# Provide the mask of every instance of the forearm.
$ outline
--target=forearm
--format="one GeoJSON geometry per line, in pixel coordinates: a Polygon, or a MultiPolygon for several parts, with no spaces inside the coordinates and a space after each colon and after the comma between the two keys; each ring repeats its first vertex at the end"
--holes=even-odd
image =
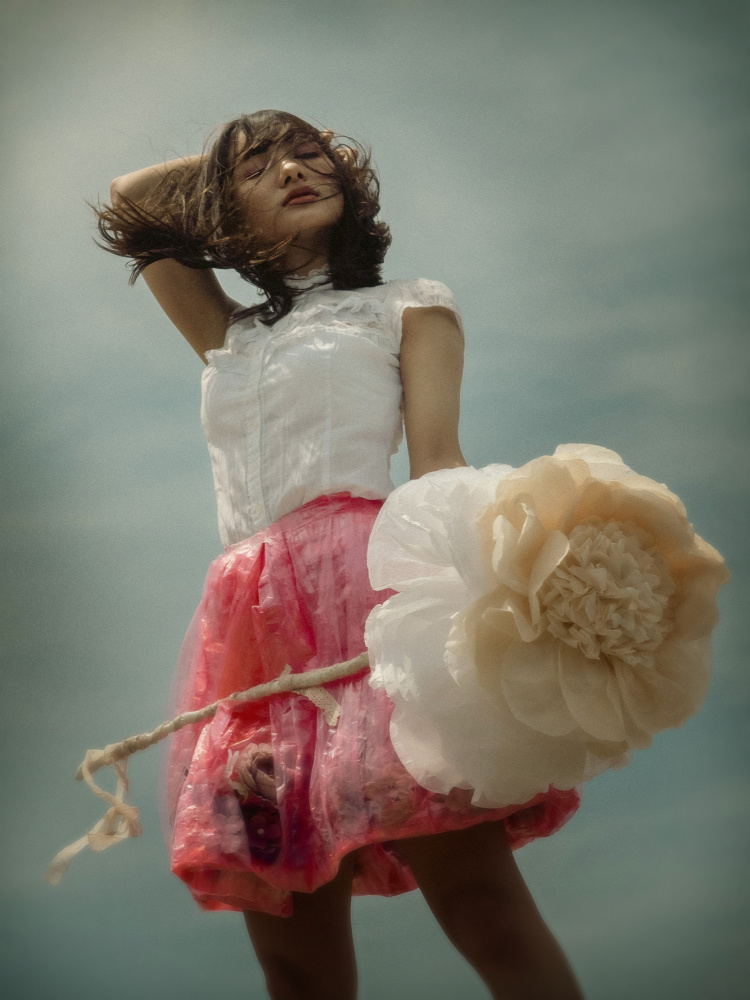
{"type": "Polygon", "coordinates": [[[102,241],[99,245],[116,255],[131,259],[134,280],[146,266],[169,257],[188,267],[205,268],[205,249],[187,224],[201,181],[203,156],[197,155],[159,163],[115,178],[110,185],[110,204],[95,207],[102,241]]]}
{"type": "Polygon", "coordinates": [[[186,169],[198,164],[202,158],[200,154],[188,157],[178,158],[134,171],[116,178],[111,182],[110,189],[111,200],[114,205],[118,198],[122,196],[139,203],[171,172],[175,170],[186,169]]]}

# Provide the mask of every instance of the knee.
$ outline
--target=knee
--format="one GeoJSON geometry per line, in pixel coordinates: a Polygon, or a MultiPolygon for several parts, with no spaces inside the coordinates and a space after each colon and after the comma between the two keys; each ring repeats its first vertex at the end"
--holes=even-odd
{"type": "Polygon", "coordinates": [[[306,977],[303,970],[294,962],[279,954],[261,954],[255,950],[264,974],[269,997],[273,1000],[292,1000],[303,995],[302,991],[306,985],[306,977]]]}
{"type": "Polygon", "coordinates": [[[268,993],[271,1000],[295,1000],[304,996],[311,985],[309,973],[298,963],[286,956],[279,954],[266,954],[258,955],[265,976],[268,993]]]}
{"type": "Polygon", "coordinates": [[[265,977],[267,990],[271,1000],[355,1000],[357,989],[356,970],[338,964],[333,968],[327,968],[324,962],[308,963],[288,954],[276,953],[257,954],[265,977]]]}

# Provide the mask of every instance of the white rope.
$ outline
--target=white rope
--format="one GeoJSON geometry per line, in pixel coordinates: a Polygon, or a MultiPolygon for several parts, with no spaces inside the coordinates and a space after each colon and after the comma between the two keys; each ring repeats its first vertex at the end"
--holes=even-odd
{"type": "Polygon", "coordinates": [[[58,853],[53,860],[44,876],[51,885],[58,885],[73,857],[87,846],[99,852],[127,838],[140,836],[142,832],[138,809],[124,800],[129,788],[126,771],[128,756],[159,742],[184,726],[211,718],[224,701],[257,701],[280,693],[295,692],[308,698],[324,712],[326,722],[333,727],[337,724],[340,708],[335,698],[321,685],[369,669],[369,659],[367,652],[347,661],[307,672],[294,674],[288,664],[276,679],[239,692],[235,692],[200,709],[183,713],[172,719],[163,722],[151,732],[135,735],[99,750],[88,750],[75,775],[76,780],[84,780],[94,793],[111,806],[102,819],[84,836],[58,853]],[[112,766],[119,778],[114,796],[97,785],[91,775],[103,766],[112,766]]]}

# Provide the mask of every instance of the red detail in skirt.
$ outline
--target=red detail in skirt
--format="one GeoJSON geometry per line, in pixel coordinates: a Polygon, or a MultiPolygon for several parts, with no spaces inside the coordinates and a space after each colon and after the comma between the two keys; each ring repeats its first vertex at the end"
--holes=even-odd
{"type": "MultiPolygon", "coordinates": [[[[389,841],[463,828],[485,821],[504,819],[513,848],[557,831],[579,807],[579,792],[552,789],[525,804],[490,810],[470,806],[471,792],[455,789],[448,795],[432,794],[415,783],[397,758],[388,736],[392,704],[384,691],[371,689],[365,672],[325,685],[342,707],[338,726],[330,728],[320,710],[299,694],[285,694],[253,704],[224,703],[211,721],[186,727],[171,737],[167,781],[172,866],[202,909],[258,910],[285,917],[292,913],[292,891],[313,891],[334,877],[342,856],[357,850],[353,893],[391,896],[417,888],[411,872],[389,841]]],[[[229,547],[210,566],[202,599],[184,641],[175,681],[176,711],[183,712],[278,676],[286,663],[300,673],[349,659],[364,651],[364,625],[370,610],[393,592],[371,590],[366,563],[368,537],[382,503],[341,493],[312,500],[250,538],[229,547]]]]}

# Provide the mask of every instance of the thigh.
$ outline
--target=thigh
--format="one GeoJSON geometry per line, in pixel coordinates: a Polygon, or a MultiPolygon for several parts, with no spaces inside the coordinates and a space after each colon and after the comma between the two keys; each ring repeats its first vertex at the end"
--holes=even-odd
{"type": "Polygon", "coordinates": [[[513,906],[531,902],[531,896],[513,857],[504,824],[501,820],[483,822],[463,830],[453,831],[397,841],[393,845],[410,867],[425,899],[438,916],[440,910],[464,893],[490,893],[500,905],[513,906]]]}
{"type": "Polygon", "coordinates": [[[266,976],[271,997],[335,998],[347,1000],[356,996],[356,968],[350,919],[353,858],[351,854],[342,860],[338,874],[333,880],[312,893],[293,893],[293,914],[289,917],[278,917],[257,911],[245,911],[244,916],[250,939],[266,976]]]}

